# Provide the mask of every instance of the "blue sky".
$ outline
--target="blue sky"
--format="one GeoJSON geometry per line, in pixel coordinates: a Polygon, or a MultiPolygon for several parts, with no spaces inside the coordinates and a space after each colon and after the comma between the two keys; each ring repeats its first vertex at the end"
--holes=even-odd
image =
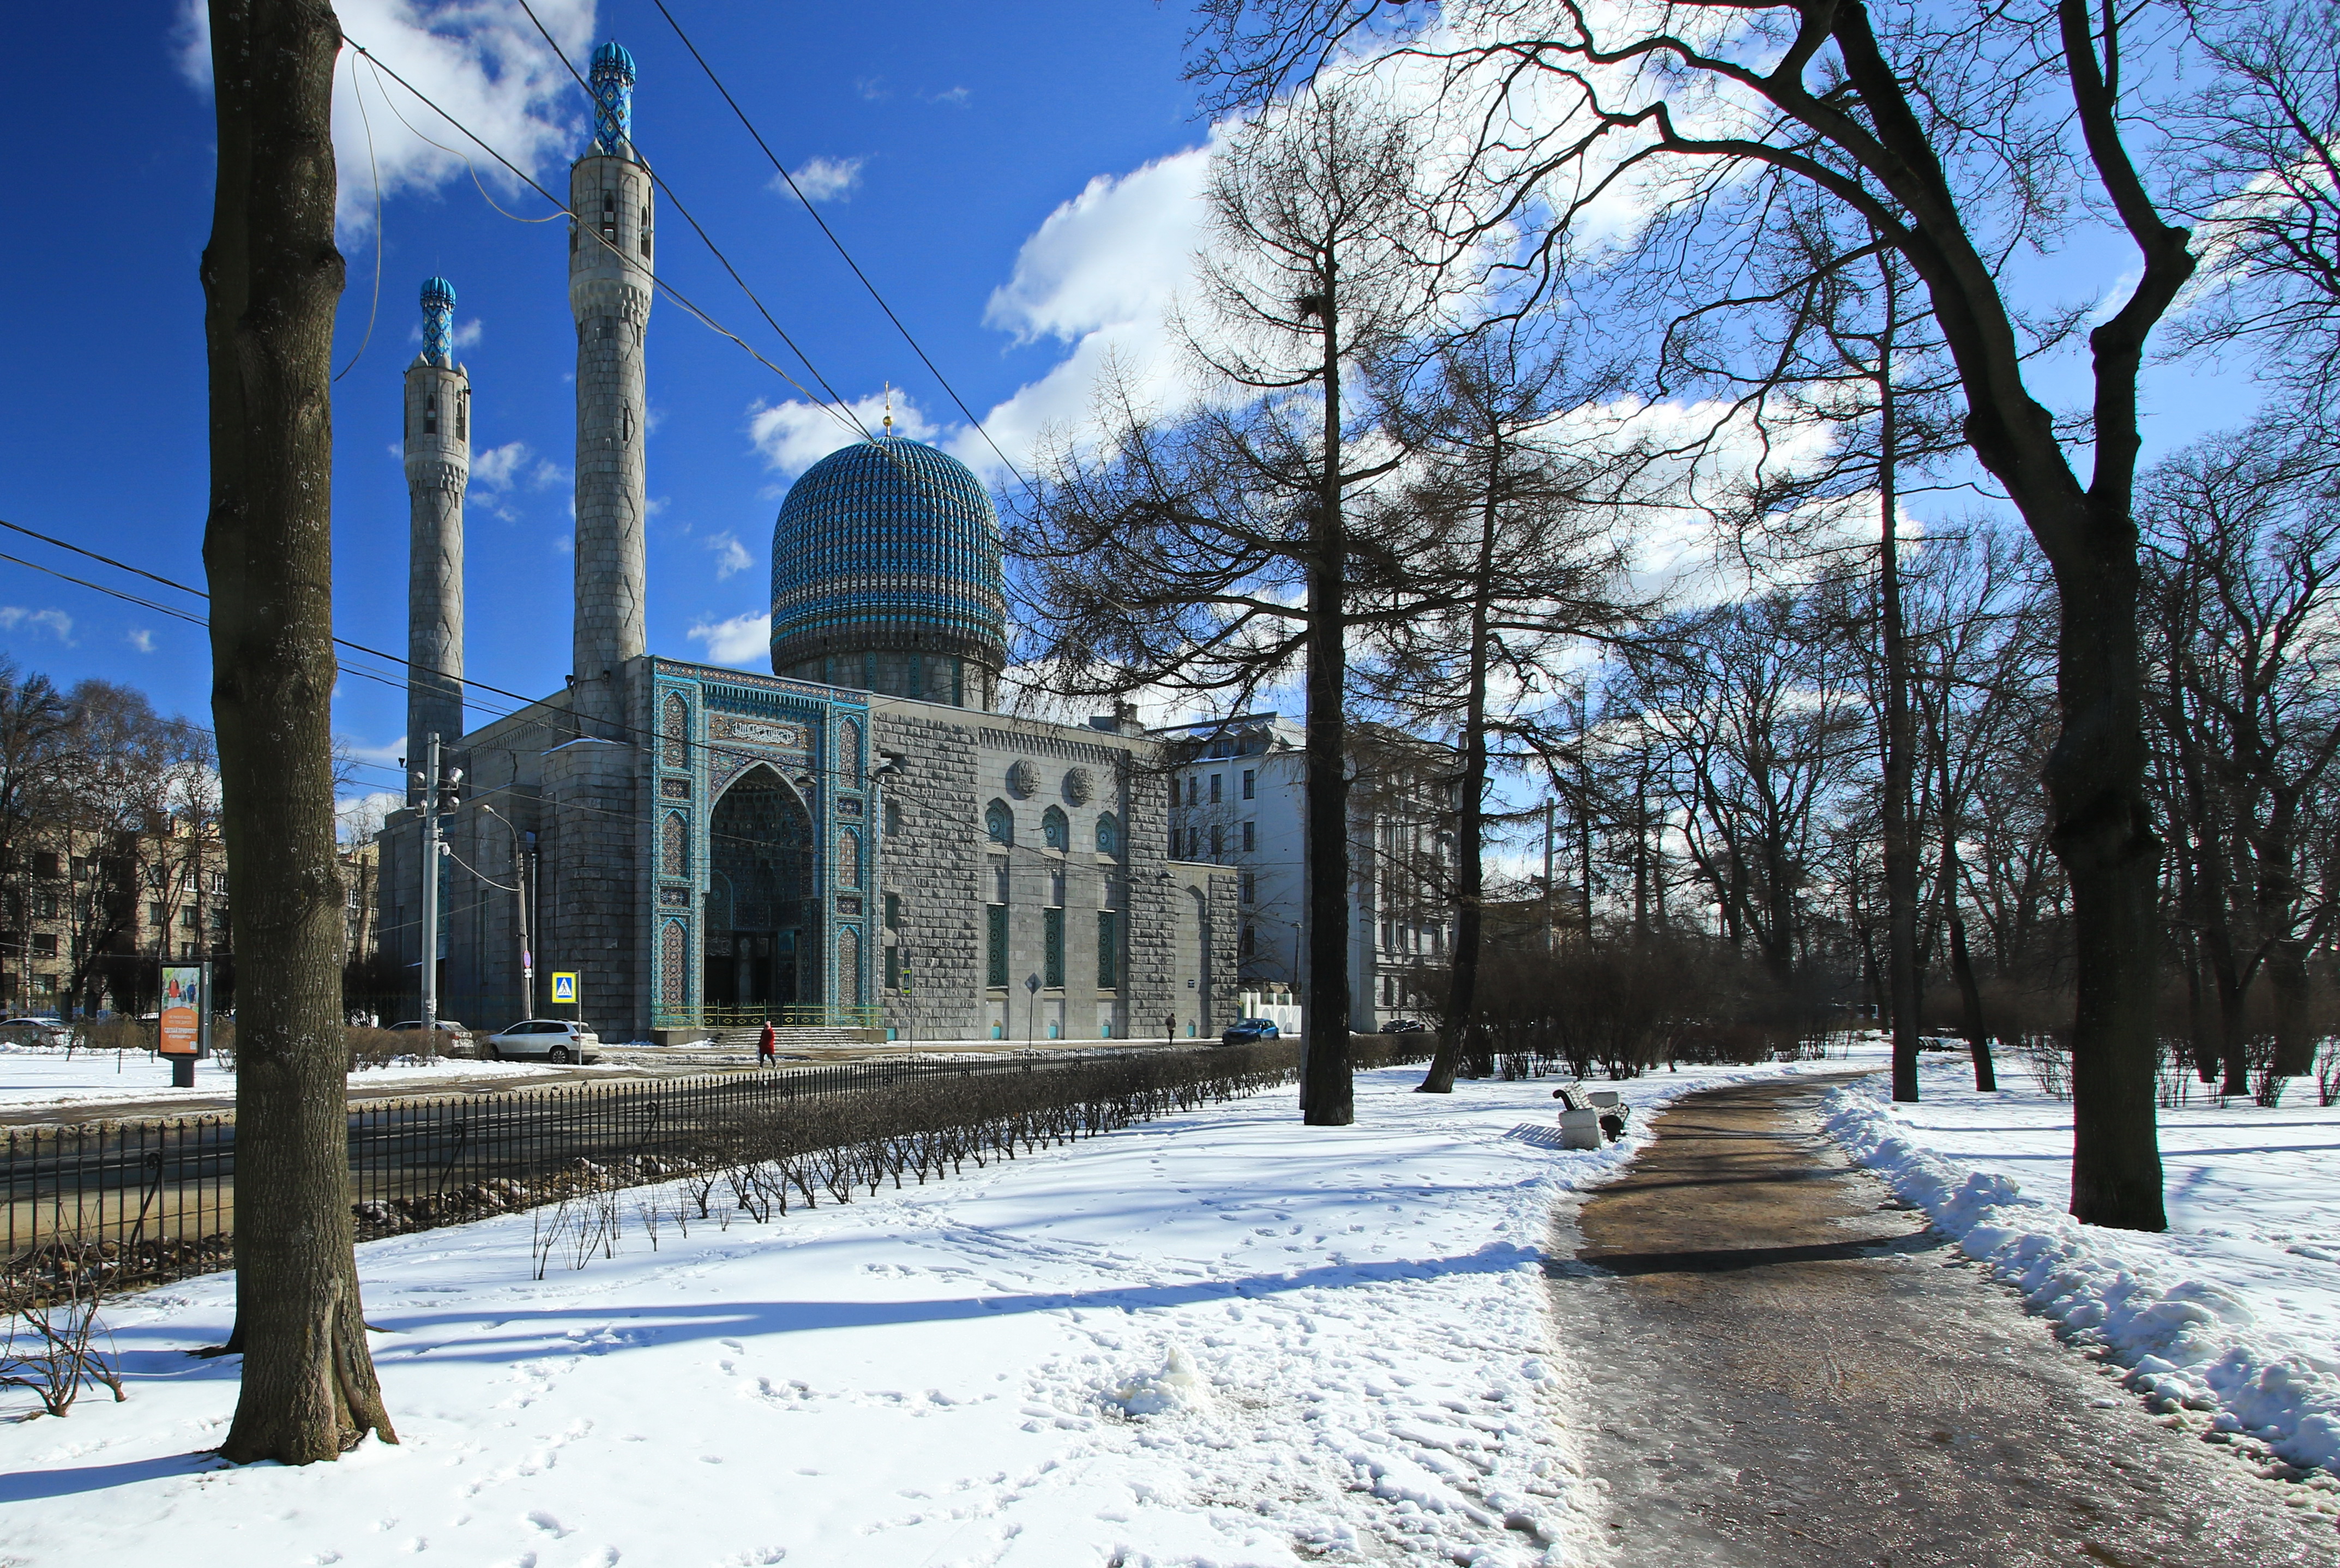
{"type": "MultiPolygon", "coordinates": [[[[1185,9],[1136,0],[1027,0],[1006,8],[922,4],[844,13],[678,1],[673,8],[784,161],[827,173],[822,212],[971,407],[999,413],[1011,451],[1046,418],[1078,416],[1077,360],[1146,314],[1149,261],[1176,272],[1193,244],[1181,215],[1198,156],[1145,168],[1205,140],[1179,74],[1185,9]]],[[[17,19],[17,123],[27,128],[7,261],[14,354],[0,437],[0,516],[198,585],[206,468],[199,257],[210,223],[213,110],[187,69],[189,29],[179,8],[39,7],[17,19]]],[[[561,228],[498,216],[462,172],[389,120],[369,78],[361,86],[383,173],[381,307],[365,352],[335,390],[337,624],[343,637],[402,651],[407,510],[396,446],[402,372],[418,348],[416,288],[433,271],[452,280],[476,408],[468,541],[470,674],[524,693],[557,689],[569,662],[572,340],[561,228]]],[[[616,35],[636,54],[638,142],[834,386],[857,400],[895,385],[910,428],[966,447],[955,409],[794,201],[771,191],[772,171],[650,5],[539,5],[580,63],[595,40],[616,35]]],[[[729,619],[762,611],[771,524],[785,480],[828,439],[770,371],[662,301],[649,332],[650,643],[655,651],[705,657],[729,619]]],[[[557,192],[586,123],[582,100],[512,5],[478,5],[440,22],[469,41],[435,60],[397,25],[402,9],[376,0],[342,6],[344,27],[517,152],[557,192]],[[464,61],[493,60],[500,84],[464,61]]],[[[142,685],[165,708],[208,716],[207,654],[197,628],[0,562],[0,649],[64,681],[94,675],[142,685]]],[[[336,340],[343,361],[367,334],[377,251],[362,123],[353,125],[346,70],[337,113],[349,275],[336,340]]],[[[774,360],[788,362],[749,305],[670,209],[660,219],[659,271],[774,360]]],[[[337,725],[372,761],[395,756],[404,717],[398,692],[344,675],[337,725]]],[[[540,217],[545,203],[491,177],[489,192],[512,212],[540,217]]],[[[461,144],[392,87],[416,128],[461,144]]],[[[1,547],[46,562],[53,550],[1,547]]]]}
{"type": "MultiPolygon", "coordinates": [[[[854,13],[669,0],[774,147],[818,195],[821,211],[967,402],[1019,459],[1042,429],[1079,421],[1095,373],[1117,360],[1159,392],[1175,374],[1163,313],[1201,236],[1197,199],[1209,135],[1179,74],[1189,8],[1172,0],[1025,0],[1007,7],[915,3],[854,13]]],[[[0,516],[197,585],[206,466],[198,256],[210,225],[213,114],[185,0],[30,9],[15,24],[19,156],[6,272],[15,354],[0,402],[0,516]]],[[[336,111],[349,281],[339,320],[336,364],[359,357],[335,390],[337,623],[343,637],[402,652],[408,513],[397,449],[401,374],[418,347],[417,285],[440,271],[458,288],[459,352],[473,376],[475,468],[469,508],[469,675],[527,694],[557,689],[569,664],[572,340],[562,227],[499,215],[459,163],[423,145],[397,116],[443,143],[465,145],[399,89],[353,69],[345,54],[336,111]],[[367,133],[383,194],[377,232],[367,133]]],[[[579,64],[604,36],[623,40],[638,60],[637,141],[832,384],[870,411],[890,381],[904,424],[1004,478],[944,393],[820,235],[647,0],[542,0],[537,10],[579,64]]],[[[761,667],[770,525],[788,478],[844,436],[770,371],[662,300],[649,330],[649,638],[653,651],[761,667]]],[[[558,192],[585,133],[585,101],[511,0],[342,0],[343,26],[558,192]]],[[[65,681],[94,675],[141,685],[165,709],[208,717],[208,657],[199,629],[0,561],[0,650],[65,681]]],[[[2147,385],[2148,455],[2247,414],[2249,384],[2193,366],[2157,370],[2147,385]]],[[[777,361],[794,364],[669,204],[659,218],[659,273],[777,361]]],[[[336,724],[365,764],[359,790],[392,787],[404,715],[397,690],[345,674],[336,724]]],[[[2094,232],[2026,266],[2030,291],[2068,301],[2122,287],[2134,258],[2116,236],[2094,232]]],[[[522,218],[549,209],[481,160],[490,195],[522,218]]],[[[2077,354],[2041,380],[2051,397],[2080,391],[2077,354]]],[[[0,549],[90,571],[23,541],[0,549]]]]}

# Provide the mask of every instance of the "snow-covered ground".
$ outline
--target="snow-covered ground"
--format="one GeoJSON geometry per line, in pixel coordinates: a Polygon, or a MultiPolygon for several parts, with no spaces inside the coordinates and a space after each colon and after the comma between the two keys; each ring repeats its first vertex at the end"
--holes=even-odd
{"type": "MultiPolygon", "coordinates": [[[[1362,1075],[1353,1129],[1302,1130],[1287,1089],[840,1208],[679,1228],[673,1188],[626,1194],[619,1253],[533,1278],[530,1215],[377,1241],[360,1248],[375,1356],[402,1443],[367,1445],[332,1466],[230,1470],[210,1458],[234,1405],[235,1365],[181,1356],[228,1330],[232,1282],[221,1275],[122,1302],[112,1320],[131,1378],[126,1405],[91,1395],[69,1416],[0,1427],[0,1559],[47,1565],[166,1560],[183,1568],[428,1560],[469,1564],[1070,1565],[1425,1561],[1500,1565],[1570,1561],[1577,1513],[1567,1367],[1548,1342],[1540,1258],[1557,1197],[1614,1169],[1638,1141],[1579,1154],[1552,1148],[1552,1082],[1464,1084],[1451,1099],[1411,1094],[1419,1068],[1362,1075]],[[655,1251],[636,1214],[653,1200],[666,1208],[655,1251]]],[[[1621,1086],[1638,1106],[1748,1072],[1683,1070],[1621,1086]]]]}
{"type": "Polygon", "coordinates": [[[2170,1230],[2158,1236],[2080,1226],[2068,1217],[2072,1108],[2046,1095],[2019,1062],[2000,1065],[2001,1093],[1977,1095],[1964,1056],[1926,1058],[1917,1105],[1892,1105],[1875,1079],[1833,1092],[1829,1105],[1830,1131],[2040,1311],[2132,1371],[2128,1381],[2160,1409],[2193,1409],[2206,1428],[2261,1445],[2288,1464],[2340,1472],[2340,1212],[2331,1175],[2340,1149],[2340,1108],[2317,1108],[2313,1082],[2295,1085],[2284,1106],[2267,1109],[2242,1100],[2162,1111],[2160,1123],[2170,1230]]]}
{"type": "MultiPolygon", "coordinates": [[[[170,1064],[145,1051],[115,1052],[18,1046],[0,1043],[0,1109],[125,1101],[211,1100],[233,1092],[234,1076],[211,1061],[197,1062],[193,1089],[173,1090],[170,1064]]],[[[536,1063],[441,1060],[367,1069],[351,1075],[352,1085],[372,1090],[410,1086],[423,1090],[442,1080],[506,1079],[521,1081],[556,1071],[572,1075],[579,1068],[558,1070],[536,1063]]]]}

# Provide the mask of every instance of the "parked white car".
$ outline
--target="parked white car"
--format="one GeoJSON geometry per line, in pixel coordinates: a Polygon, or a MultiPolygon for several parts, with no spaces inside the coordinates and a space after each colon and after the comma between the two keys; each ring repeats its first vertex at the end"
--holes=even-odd
{"type": "Polygon", "coordinates": [[[22,1016],[0,1021],[0,1039],[24,1043],[54,1046],[64,1044],[70,1038],[70,1030],[59,1019],[53,1016],[22,1016]]]}
{"type": "Polygon", "coordinates": [[[485,1041],[485,1054],[489,1060],[543,1060],[557,1063],[591,1063],[599,1060],[599,1035],[580,1022],[554,1020],[523,1020],[493,1035],[485,1041]]]}

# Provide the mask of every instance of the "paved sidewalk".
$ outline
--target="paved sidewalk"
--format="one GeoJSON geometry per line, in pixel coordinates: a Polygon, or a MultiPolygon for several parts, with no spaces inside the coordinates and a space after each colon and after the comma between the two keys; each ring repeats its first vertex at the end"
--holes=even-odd
{"type": "Polygon", "coordinates": [[[2307,1494],[2144,1413],[2139,1402],[1990,1283],[1866,1172],[1852,1169],[1819,1130],[1814,1110],[1828,1079],[1730,1086],[1689,1097],[1660,1117],[1656,1139],[1619,1181],[1589,1196],[1556,1246],[1552,1284],[1560,1335],[1598,1407],[1582,1441],[1589,1470],[1610,1492],[1604,1537],[1624,1568],[2028,1568],[2054,1563],[2117,1568],[2236,1568],[2340,1562],[2333,1518],[2292,1505],[2307,1494]]]}

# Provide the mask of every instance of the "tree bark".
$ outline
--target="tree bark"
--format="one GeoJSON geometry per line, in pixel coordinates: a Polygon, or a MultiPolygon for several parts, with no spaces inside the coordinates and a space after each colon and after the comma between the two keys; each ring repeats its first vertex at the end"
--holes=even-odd
{"type": "Polygon", "coordinates": [[[1324,255],[1319,304],[1322,326],[1323,466],[1320,489],[1311,523],[1312,547],[1308,567],[1306,711],[1304,735],[1309,978],[1301,1100],[1304,1124],[1346,1126],[1354,1120],[1350,1047],[1349,937],[1350,834],[1345,721],[1345,576],[1337,257],[1328,248],[1324,255]]]}
{"type": "Polygon", "coordinates": [[[302,1464],[332,1459],[371,1433],[394,1443],[365,1338],[347,1192],[345,1071],[341,991],[341,899],[333,829],[330,348],[344,263],[333,242],[336,178],[331,137],[332,81],[342,34],[323,0],[213,0],[211,11],[218,143],[214,227],[202,261],[210,398],[211,493],[203,550],[211,597],[213,709],[223,793],[222,825],[239,914],[237,1321],[245,1353],[237,1411],[221,1452],[231,1460],[302,1464]]]}
{"type": "Polygon", "coordinates": [[[2265,963],[2272,993],[2274,1019],[2274,1054],[2270,1070],[2277,1077],[2300,1076],[2314,1070],[2314,1031],[2310,1016],[2310,991],[2305,956],[2309,944],[2296,938],[2286,937],[2272,942],[2265,963]]]}
{"type": "Polygon", "coordinates": [[[1978,984],[1970,959],[1963,916],[1953,902],[1948,922],[1950,957],[1954,981],[1960,994],[1962,1020],[1969,1048],[1977,1092],[1990,1093],[1997,1091],[1991,1037],[1985,1020],[1978,984]]]}
{"type": "Polygon", "coordinates": [[[1919,1100],[1918,873],[1911,807],[1915,745],[1909,689],[1909,658],[1899,565],[1896,471],[1896,414],[1892,379],[1897,289],[1890,261],[1883,261],[1885,321],[1880,335],[1877,382],[1879,393],[1880,618],[1886,681],[1883,758],[1882,844],[1888,920],[1887,966],[1892,1035],[1891,1094],[1896,1102],[1919,1100]]]}
{"type": "Polygon", "coordinates": [[[2155,972],[2160,931],[2156,883],[2161,844],[2152,824],[2144,786],[2147,763],[2138,633],[2136,532],[2124,493],[2117,507],[2091,507],[2083,536],[2053,561],[2063,611],[2058,640],[2058,702],[2063,726],[2044,771],[2055,818],[2050,840],[2068,875],[2073,901],[2077,1004],[2072,1039],[2075,1138],[2071,1210],[2082,1222],[2157,1232],[2166,1228],[2155,1095],[2157,1050],[2155,972]]]}
{"type": "Polygon", "coordinates": [[[1451,964],[1446,1026],[1419,1092],[1451,1093],[1467,1034],[1475,1028],[1476,988],[1482,945],[1483,881],[1482,854],[1489,757],[1486,737],[1489,662],[1489,621],[1503,455],[1501,416],[1491,420],[1489,458],[1470,623],[1469,672],[1463,726],[1457,822],[1456,932],[1451,964]]]}

